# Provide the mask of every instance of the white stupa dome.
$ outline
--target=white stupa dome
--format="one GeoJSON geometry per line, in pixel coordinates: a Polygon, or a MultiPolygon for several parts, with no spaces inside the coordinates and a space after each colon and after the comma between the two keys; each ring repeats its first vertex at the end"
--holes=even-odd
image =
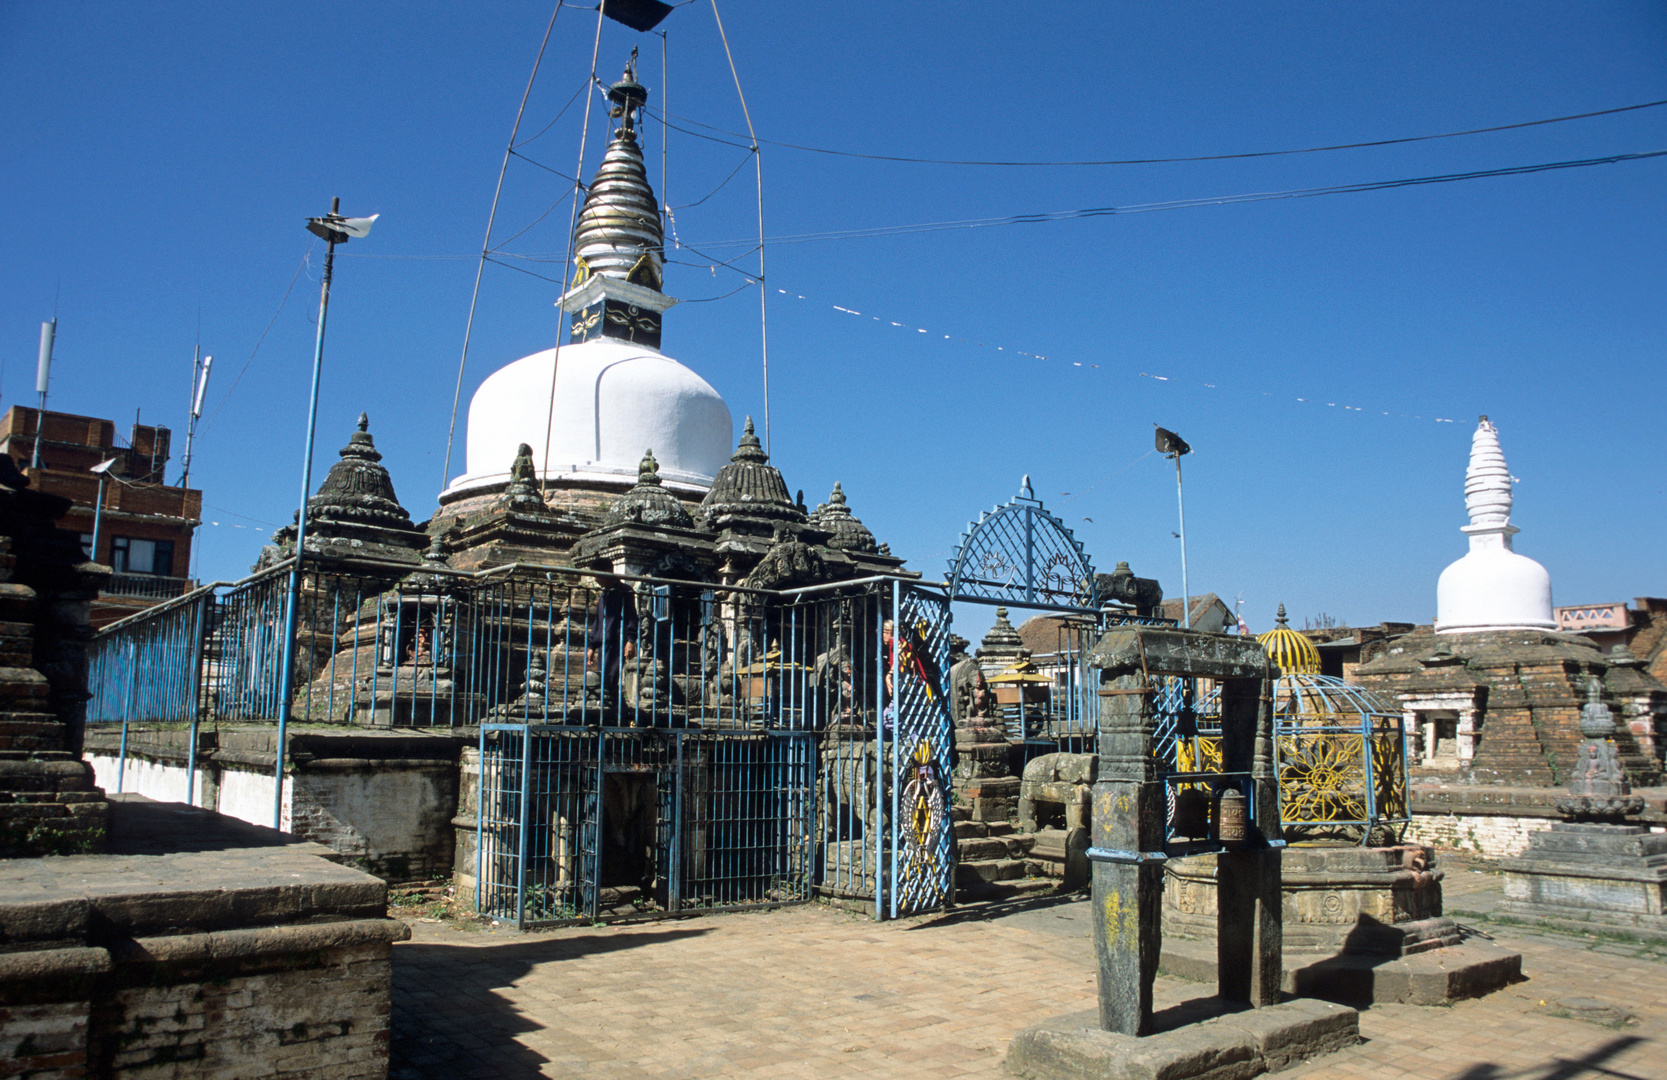
{"type": "Polygon", "coordinates": [[[1511,478],[1500,447],[1496,428],[1483,416],[1473,437],[1465,490],[1471,524],[1461,528],[1469,537],[1471,551],[1445,569],[1438,580],[1436,630],[1439,634],[1511,629],[1554,629],[1550,576],[1540,563],[1512,551],[1512,537],[1518,530],[1508,521],[1512,503],[1511,478]]]}
{"type": "Polygon", "coordinates": [[[520,443],[531,446],[536,470],[544,480],[635,483],[644,452],[651,449],[660,464],[659,473],[667,487],[704,491],[731,454],[733,426],[729,409],[717,391],[695,372],[653,348],[607,337],[538,352],[509,364],[487,378],[470,401],[466,445],[466,473],[453,481],[442,498],[506,483],[520,443]]]}

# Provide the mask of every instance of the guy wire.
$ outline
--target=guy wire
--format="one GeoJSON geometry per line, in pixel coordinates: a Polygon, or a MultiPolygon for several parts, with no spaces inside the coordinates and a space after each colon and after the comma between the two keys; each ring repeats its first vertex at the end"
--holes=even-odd
{"type": "Polygon", "coordinates": [[[440,488],[443,492],[451,479],[449,465],[454,443],[456,418],[460,401],[461,388],[483,272],[490,246],[490,241],[503,184],[525,109],[563,1],[557,0],[520,103],[501,166],[490,211],[467,318],[464,341],[460,358],[448,431],[447,445],[440,488]]]}
{"type": "Polygon", "coordinates": [[[718,9],[717,0],[710,0],[715,20],[726,55],[751,140],[755,167],[757,202],[759,271],[758,275],[760,310],[765,440],[765,455],[771,454],[771,436],[768,367],[767,324],[767,297],[765,269],[764,224],[762,198],[762,179],[760,147],[755,133],[731,51],[718,9]]]}

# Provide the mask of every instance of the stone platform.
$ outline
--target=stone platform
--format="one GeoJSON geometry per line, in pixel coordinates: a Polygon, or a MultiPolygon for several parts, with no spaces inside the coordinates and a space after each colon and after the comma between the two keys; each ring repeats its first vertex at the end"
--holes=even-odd
{"type": "Polygon", "coordinates": [[[1153,1014],[1156,1033],[1141,1038],[1100,1030],[1097,1013],[1085,1012],[1057,1017],[1021,1031],[1010,1043],[1004,1064],[1007,1071],[1027,1080],[1234,1080],[1287,1069],[1303,1061],[1359,1043],[1359,1014],[1353,1009],[1325,1002],[1299,999],[1257,1009],[1212,997],[1193,1000],[1153,1014]]]}
{"type": "Polygon", "coordinates": [[[1652,833],[1647,825],[1558,823],[1532,836],[1530,846],[1521,857],[1503,860],[1500,865],[1505,875],[1505,898],[1496,909],[1499,913],[1577,929],[1611,928],[1656,940],[1667,940],[1667,833],[1652,833]]]}
{"type": "Polygon", "coordinates": [[[187,806],[118,797],[112,802],[110,844],[119,854],[0,860],[0,1055],[6,1076],[307,1076],[344,1080],[385,1076],[388,1048],[392,943],[408,937],[406,926],[386,917],[386,886],[381,880],[321,858],[327,849],[187,806]]]}
{"type": "MultiPolygon", "coordinates": [[[[1443,1005],[1487,994],[1523,979],[1521,954],[1486,941],[1471,939],[1462,944],[1401,956],[1285,950],[1281,988],[1286,993],[1339,1002],[1382,1004],[1443,1005]]],[[[1160,964],[1161,973],[1206,983],[1217,981],[1215,942],[1165,938],[1160,964]]]]}

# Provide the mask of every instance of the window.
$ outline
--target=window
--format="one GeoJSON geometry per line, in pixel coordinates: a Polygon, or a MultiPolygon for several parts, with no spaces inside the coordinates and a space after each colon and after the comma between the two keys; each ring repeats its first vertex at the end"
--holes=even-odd
{"type": "Polygon", "coordinates": [[[172,576],[174,542],[115,536],[112,540],[111,563],[116,574],[137,574],[159,576],[172,576]]]}
{"type": "Polygon", "coordinates": [[[93,534],[89,533],[80,533],[80,541],[83,557],[90,560],[94,558],[95,554],[92,549],[93,534]]]}

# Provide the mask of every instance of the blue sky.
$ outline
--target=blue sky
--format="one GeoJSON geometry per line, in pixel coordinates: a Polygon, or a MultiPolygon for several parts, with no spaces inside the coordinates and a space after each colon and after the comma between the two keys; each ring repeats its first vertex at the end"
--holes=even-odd
{"type": "MultiPolygon", "coordinates": [[[[1173,468],[1149,451],[1154,421],[1181,432],[1196,450],[1185,462],[1191,588],[1242,598],[1250,627],[1265,630],[1282,600],[1299,622],[1321,611],[1355,624],[1432,618],[1436,575],[1464,552],[1462,475],[1477,414],[1497,422],[1516,487],[1517,549],[1549,568],[1558,604],[1667,594],[1663,344],[1667,327],[1667,158],[1516,177],[1071,221],[774,244],[766,250],[774,460],[813,506],[840,479],[856,514],[929,577],[938,577],[968,518],[1013,496],[1024,473],[1107,571],[1120,559],[1179,592],[1173,468]]],[[[383,214],[371,237],[341,250],[329,324],[315,479],[365,408],[403,502],[420,521],[435,507],[469,295],[498,167],[552,5],[91,3],[0,4],[1,247],[0,406],[32,402],[38,323],[58,311],[60,337],[50,407],[183,429],[197,329],[216,366],[192,475],[207,504],[195,574],[235,578],[296,506],[321,252],[301,225],[339,195],[346,214],[383,214]]],[[[1427,135],[1667,99],[1667,6],[1656,3],[773,4],[721,0],[724,27],[761,138],[894,157],[1066,161],[1222,154],[1427,135]]],[[[1217,162],[1012,168],[892,163],[764,147],[765,230],[770,237],[1349,184],[1667,149],[1667,106],[1573,122],[1388,147],[1217,162]]],[[[567,230],[566,181],[577,160],[582,99],[557,117],[588,76],[595,12],[562,10],[522,125],[522,154],[508,172],[494,242],[558,260],[525,265],[555,277],[567,230]]],[[[746,284],[711,262],[740,256],[757,223],[746,151],[649,124],[651,176],[677,218],[668,292],[690,302],[746,284]]],[[[675,11],[662,38],[606,25],[597,70],[609,82],[637,43],[655,107],[732,132],[745,125],[707,0],[675,11]]],[[[664,347],[716,385],[737,417],[763,413],[757,292],[672,309],[664,347]]],[[[508,361],[556,343],[555,284],[488,265],[463,393],[508,361]]],[[[589,171],[606,135],[593,109],[589,171]]]]}

